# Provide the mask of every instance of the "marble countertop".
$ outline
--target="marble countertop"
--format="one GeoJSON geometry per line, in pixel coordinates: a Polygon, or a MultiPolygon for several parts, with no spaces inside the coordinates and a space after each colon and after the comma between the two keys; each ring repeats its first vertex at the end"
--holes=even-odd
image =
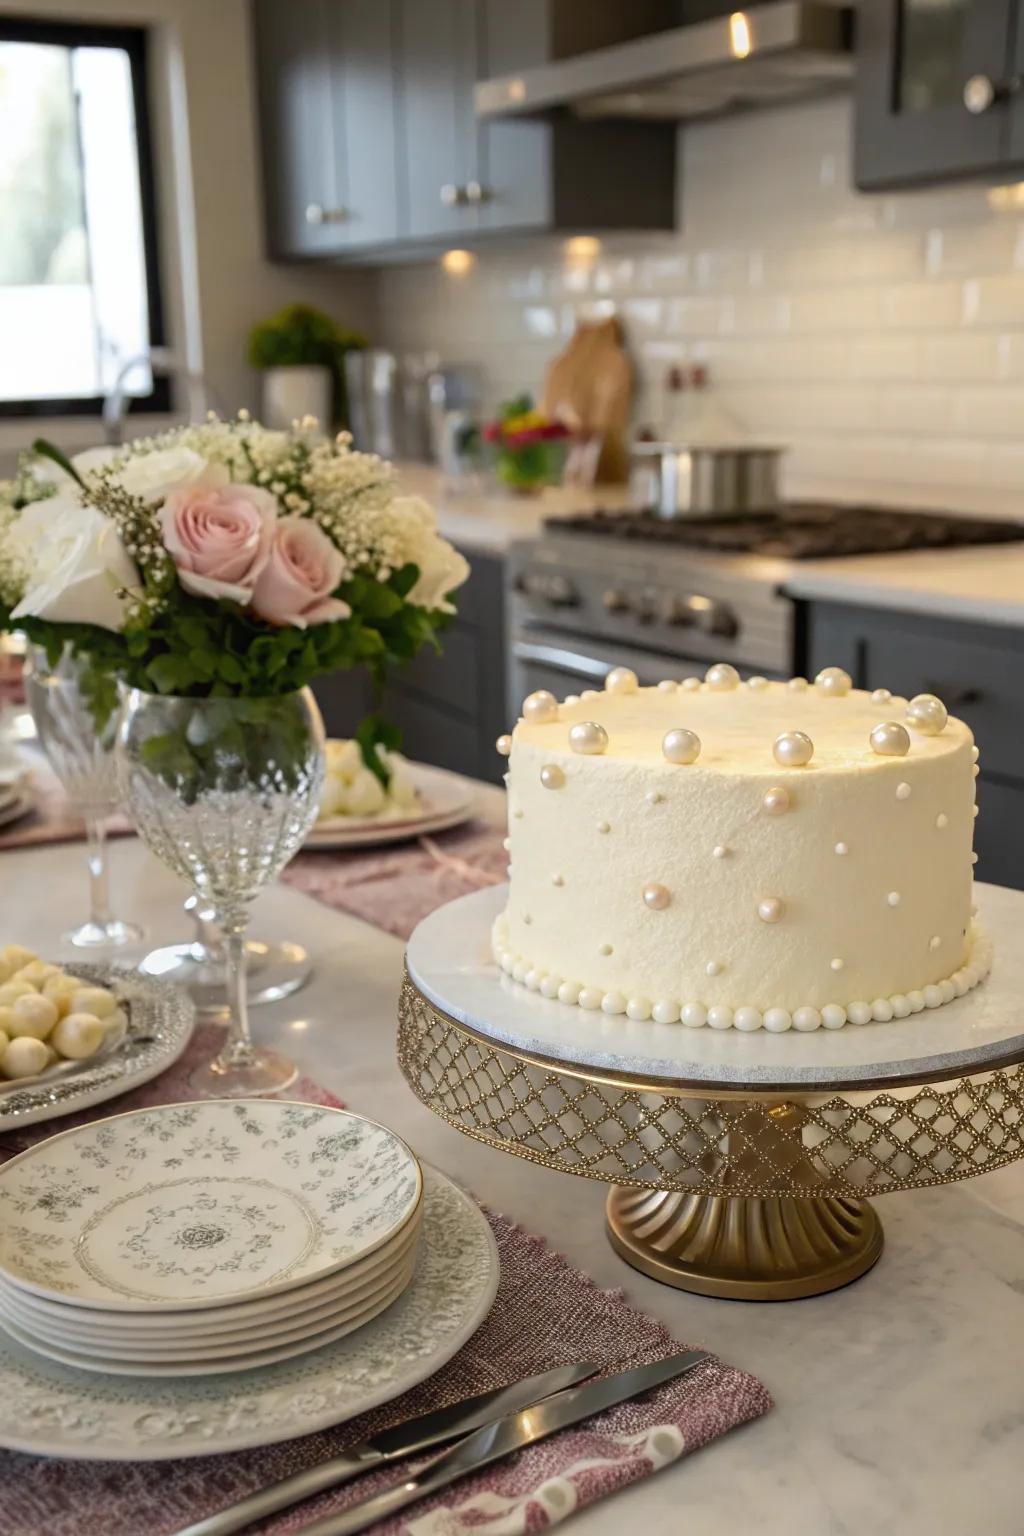
{"type": "MultiPolygon", "coordinates": [[[[605,1287],[623,1287],[634,1304],[663,1319],[681,1339],[706,1345],[761,1377],[776,1399],[776,1411],[672,1468],[584,1512],[573,1521],[581,1536],[614,1536],[641,1526],[649,1536],[723,1536],[862,1536],[867,1531],[913,1536],[1021,1536],[1024,1411],[1018,1341],[1024,1336],[1024,1163],[961,1185],[893,1196],[879,1202],[887,1243],[878,1267],[849,1289],[818,1298],[776,1305],[715,1301],[664,1288],[617,1260],[603,1233],[603,1186],[550,1172],[463,1138],[421,1107],[405,1084],[394,1061],[395,1011],[404,948],[398,940],[277,885],[256,902],[253,934],[303,940],[316,959],[316,974],[306,989],[287,1002],[253,1012],[256,1035],[286,1052],[356,1109],[392,1124],[426,1157],[496,1207],[542,1234],[605,1287]]],[[[87,891],[83,848],[74,845],[5,854],[2,933],[56,956],[54,935],[82,916],[87,891]]],[[[132,839],[111,849],[115,904],[146,925],[152,945],[184,938],[183,889],[132,839]]],[[[484,791],[493,814],[500,815],[500,792],[484,791]]]]}

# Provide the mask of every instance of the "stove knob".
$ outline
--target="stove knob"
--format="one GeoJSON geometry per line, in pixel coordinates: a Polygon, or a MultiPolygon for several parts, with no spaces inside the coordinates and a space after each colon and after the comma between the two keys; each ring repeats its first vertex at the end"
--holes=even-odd
{"type": "Polygon", "coordinates": [[[685,600],[671,594],[664,602],[662,614],[665,623],[677,627],[685,627],[692,626],[696,621],[697,615],[691,605],[685,600]]]}
{"type": "Polygon", "coordinates": [[[739,633],[739,624],[732,610],[724,604],[714,603],[711,608],[707,628],[710,635],[726,638],[733,638],[739,633]]]}
{"type": "Polygon", "coordinates": [[[579,599],[575,589],[567,577],[560,575],[553,575],[548,580],[543,594],[552,607],[572,607],[578,605],[579,599]]]}
{"type": "Polygon", "coordinates": [[[620,613],[629,610],[629,602],[626,594],[619,589],[611,588],[603,593],[602,602],[606,611],[610,613],[620,613]]]}
{"type": "Polygon", "coordinates": [[[658,613],[659,601],[657,592],[649,589],[639,594],[633,606],[634,615],[637,622],[647,625],[653,622],[658,613]]]}

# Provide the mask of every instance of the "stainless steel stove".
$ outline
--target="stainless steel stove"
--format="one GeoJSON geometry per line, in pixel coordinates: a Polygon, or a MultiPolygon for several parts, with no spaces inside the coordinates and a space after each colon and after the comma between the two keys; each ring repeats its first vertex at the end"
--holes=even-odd
{"type": "Polygon", "coordinates": [[[940,514],[798,504],[765,514],[666,520],[652,514],[602,511],[549,520],[540,539],[513,547],[508,565],[512,635],[509,681],[513,705],[534,689],[545,686],[560,695],[600,684],[612,665],[630,665],[645,683],[698,671],[714,660],[730,661],[744,672],[785,677],[801,667],[795,607],[782,588],[792,560],[939,548],[1024,540],[1024,527],[1009,523],[940,514]]]}

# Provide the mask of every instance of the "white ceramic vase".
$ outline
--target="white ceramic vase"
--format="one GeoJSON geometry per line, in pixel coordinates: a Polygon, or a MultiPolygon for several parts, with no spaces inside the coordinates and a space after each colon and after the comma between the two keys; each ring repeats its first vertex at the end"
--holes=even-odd
{"type": "Polygon", "coordinates": [[[330,429],[332,418],[332,372],[323,365],[271,367],[263,371],[263,403],[262,418],[265,425],[274,428],[288,428],[294,420],[310,415],[315,416],[326,431],[330,429]]]}

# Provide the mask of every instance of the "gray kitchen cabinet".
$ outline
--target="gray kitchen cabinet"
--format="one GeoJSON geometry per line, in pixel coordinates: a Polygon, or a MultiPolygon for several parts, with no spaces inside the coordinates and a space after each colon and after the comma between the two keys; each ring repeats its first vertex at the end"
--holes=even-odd
{"type": "Polygon", "coordinates": [[[319,680],[314,687],[330,736],[351,736],[362,718],[377,707],[403,730],[403,752],[411,758],[492,782],[500,782],[505,762],[495,753],[495,738],[509,727],[505,693],[505,622],[503,560],[471,553],[471,575],[458,594],[458,614],[441,637],[442,654],[425,649],[408,666],[395,672],[381,701],[375,702],[369,679],[360,673],[341,673],[319,680]]]}
{"type": "Polygon", "coordinates": [[[396,129],[397,106],[395,76],[392,65],[394,22],[392,6],[379,0],[328,0],[327,11],[332,130],[334,136],[338,199],[343,218],[335,225],[341,247],[372,245],[396,239],[400,229],[399,195],[395,170],[397,152],[396,129]]]}
{"type": "Polygon", "coordinates": [[[901,697],[932,691],[972,729],[980,749],[979,816],[975,833],[978,879],[1024,890],[1024,631],[999,626],[811,600],[803,607],[808,676],[827,665],[842,665],[861,688],[885,687],[901,697]]]}
{"type": "Polygon", "coordinates": [[[411,238],[451,237],[476,231],[481,188],[480,148],[473,102],[473,89],[477,68],[479,6],[476,0],[397,0],[397,48],[395,63],[401,100],[400,166],[405,182],[406,214],[404,232],[411,238]]]}

